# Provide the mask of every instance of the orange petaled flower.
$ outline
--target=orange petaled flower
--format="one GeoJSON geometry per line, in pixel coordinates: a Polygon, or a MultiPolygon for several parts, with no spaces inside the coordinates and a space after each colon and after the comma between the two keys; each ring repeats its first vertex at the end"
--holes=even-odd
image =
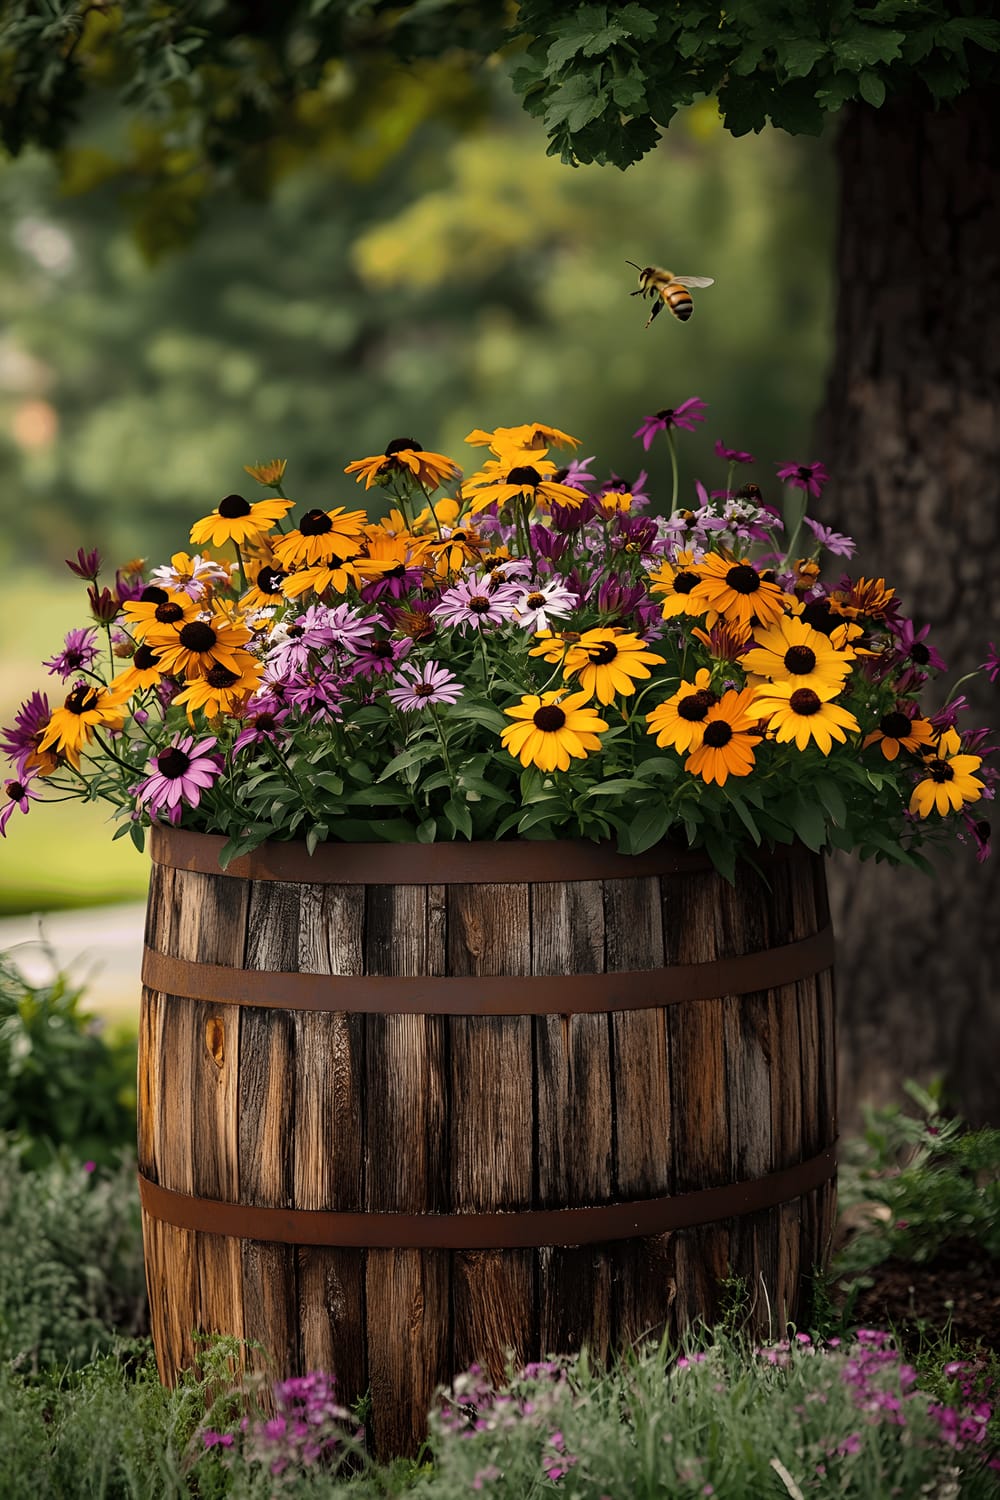
{"type": "Polygon", "coordinates": [[[550,664],[557,664],[563,661],[570,649],[578,645],[582,638],[579,632],[564,632],[554,633],[547,628],[534,633],[537,644],[530,648],[529,654],[534,657],[540,657],[550,664]]]}
{"type": "Polygon", "coordinates": [[[245,615],[262,609],[275,608],[285,601],[284,585],[289,573],[271,564],[265,564],[249,575],[254,579],[252,585],[239,601],[239,611],[245,615]]]}
{"type": "Polygon", "coordinates": [[[163,667],[157,654],[148,643],[142,643],[137,648],[131,658],[129,667],[117,676],[114,683],[116,693],[130,696],[134,692],[154,686],[161,681],[164,674],[163,667]]]}
{"type": "Polygon", "coordinates": [[[865,737],[862,748],[866,748],[875,743],[879,743],[884,757],[891,761],[897,759],[900,749],[922,754],[923,749],[932,745],[934,740],[934,731],[928,719],[913,717],[897,708],[882,716],[877,727],[865,737]]]}
{"type": "Polygon", "coordinates": [[[287,467],[287,460],[283,459],[267,461],[267,462],[244,466],[244,470],[260,484],[268,487],[280,485],[287,467]]]}
{"type": "MultiPolygon", "coordinates": [[[[692,600],[692,592],[700,581],[700,575],[696,568],[694,554],[688,551],[679,551],[673,561],[664,560],[658,568],[649,574],[650,592],[663,598],[662,610],[663,618],[668,619],[683,615],[701,616],[705,614],[708,607],[703,599],[692,600]]],[[[712,619],[718,618],[713,610],[712,619]]]]}
{"type": "Polygon", "coordinates": [[[556,473],[556,465],[547,459],[533,458],[530,464],[503,462],[486,465],[480,473],[469,478],[462,487],[466,491],[473,491],[470,501],[470,510],[474,515],[495,503],[501,507],[511,501],[519,498],[540,508],[554,503],[569,508],[578,508],[586,498],[583,491],[558,482],[551,477],[556,473]]]}
{"type": "Polygon", "coordinates": [[[691,634],[705,645],[716,660],[733,662],[741,661],[751,638],[751,629],[749,625],[742,625],[737,621],[721,621],[713,613],[714,622],[708,630],[698,627],[691,627],[691,634]]]}
{"type": "Polygon", "coordinates": [[[567,653],[564,665],[565,676],[578,676],[580,687],[587,699],[596,696],[603,705],[612,702],[616,695],[629,696],[635,693],[635,679],[644,679],[652,676],[648,664],[663,665],[663,658],[658,653],[648,650],[646,642],[636,635],[612,628],[586,630],[567,653]]]}
{"type": "Polygon", "coordinates": [[[707,668],[698,671],[693,682],[682,681],[674,694],[645,716],[649,726],[647,733],[656,736],[656,744],[661,747],[670,747],[683,754],[699,748],[702,742],[709,710],[718,702],[718,696],[711,688],[711,674],[707,668]]]}
{"type": "Polygon", "coordinates": [[[180,627],[184,624],[197,619],[202,605],[186,593],[169,591],[155,586],[147,586],[138,600],[127,601],[123,606],[124,622],[138,641],[142,641],[151,632],[166,626],[180,627]]]}
{"type": "Polygon", "coordinates": [[[293,501],[280,498],[264,500],[252,504],[239,494],[230,494],[224,498],[210,515],[195,522],[190,531],[190,542],[195,545],[210,545],[218,547],[229,541],[239,544],[268,532],[292,507],[293,501]]]}
{"type": "Polygon", "coordinates": [[[833,612],[851,619],[861,616],[873,619],[883,618],[890,612],[895,598],[895,590],[887,587],[884,578],[870,580],[862,577],[852,583],[850,589],[834,591],[829,596],[828,603],[833,612]]]}
{"type": "Polygon", "coordinates": [[[215,614],[208,620],[199,618],[183,624],[179,629],[167,626],[149,634],[148,642],[156,652],[165,673],[190,678],[204,676],[213,666],[220,664],[239,674],[242,648],[251,637],[251,632],[244,624],[231,622],[225,615],[215,614]]]}
{"type": "Polygon", "coordinates": [[[456,527],[440,537],[427,539],[427,550],[434,563],[434,571],[437,577],[443,579],[462,570],[466,563],[472,561],[478,562],[485,543],[481,534],[472,527],[456,527]]]}
{"type": "Polygon", "coordinates": [[[81,681],[76,684],[65,700],[63,707],[54,710],[38,744],[39,752],[52,751],[63,756],[75,769],[79,769],[81,752],[90,741],[97,729],[106,728],[112,731],[120,730],[124,722],[124,705],[128,695],[115,688],[109,690],[102,686],[81,681]]]}
{"type": "Polygon", "coordinates": [[[506,715],[518,721],[500,732],[503,746],[525,766],[532,764],[544,771],[569,769],[571,758],[584,758],[590,750],[600,750],[599,733],[609,727],[588,704],[588,694],[552,691],[537,695],[525,695],[516,707],[504,710],[506,715]]]}
{"type": "Polygon", "coordinates": [[[914,815],[926,819],[935,810],[942,816],[959,809],[965,804],[979,800],[983,790],[983,782],[973,774],[981,765],[981,757],[961,753],[961,740],[957,732],[951,729],[942,734],[938,747],[938,754],[925,762],[926,777],[917,783],[911,796],[908,810],[914,815]]]}
{"type": "Polygon", "coordinates": [[[298,566],[310,567],[320,564],[342,561],[360,551],[367,517],[364,510],[347,511],[341,506],[329,511],[312,509],[301,518],[299,528],[284,535],[274,545],[275,558],[282,569],[289,571],[298,566]]]}
{"type": "Polygon", "coordinates": [[[699,581],[692,591],[692,603],[699,602],[716,611],[728,622],[735,621],[743,626],[755,624],[767,627],[777,623],[793,599],[775,583],[765,578],[748,562],[740,561],[721,553],[710,553],[697,564],[699,581]]]}
{"type": "Polygon", "coordinates": [[[384,453],[349,463],[344,473],[357,475],[357,483],[364,477],[366,490],[376,485],[386,485],[396,474],[411,478],[424,488],[431,490],[460,476],[461,470],[453,460],[443,455],[425,450],[412,438],[398,438],[389,443],[384,453]]]}
{"type": "Polygon", "coordinates": [[[530,423],[508,428],[500,426],[491,432],[481,429],[474,429],[464,440],[470,446],[488,446],[498,455],[512,452],[525,453],[547,450],[550,446],[577,448],[582,441],[560,430],[542,423],[530,423]]]}
{"type": "Polygon", "coordinates": [[[263,670],[261,663],[245,652],[237,651],[232,654],[239,671],[217,662],[202,675],[192,679],[182,692],[174,699],[174,703],[185,706],[190,724],[194,725],[193,710],[200,709],[209,719],[225,714],[233,714],[259,685],[263,670]]]}
{"type": "Polygon", "coordinates": [[[685,763],[685,770],[700,777],[707,783],[716,782],[721,788],[729,776],[740,777],[750,774],[754,765],[754,749],[760,733],[757,711],[753,704],[753,689],[745,688],[741,691],[729,690],[707,712],[700,744],[689,756],[685,763]]]}
{"type": "Polygon", "coordinates": [[[300,568],[287,575],[282,584],[284,595],[288,598],[297,598],[311,590],[319,597],[328,591],[344,593],[352,586],[359,588],[366,582],[387,572],[394,565],[369,559],[359,552],[353,556],[328,561],[312,567],[300,568]]]}

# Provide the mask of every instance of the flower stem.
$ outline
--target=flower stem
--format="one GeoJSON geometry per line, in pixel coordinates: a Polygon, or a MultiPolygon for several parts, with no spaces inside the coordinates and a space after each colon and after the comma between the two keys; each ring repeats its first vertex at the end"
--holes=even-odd
{"type": "Polygon", "coordinates": [[[672,492],[670,514],[674,513],[677,507],[679,488],[679,477],[675,438],[671,429],[668,426],[665,430],[670,457],[672,478],[672,492]]]}

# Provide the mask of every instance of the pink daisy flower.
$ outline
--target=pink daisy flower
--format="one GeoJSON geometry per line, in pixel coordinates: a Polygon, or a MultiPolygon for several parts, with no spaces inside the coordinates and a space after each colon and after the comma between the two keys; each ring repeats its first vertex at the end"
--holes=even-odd
{"type": "Polygon", "coordinates": [[[36,778],[28,776],[15,780],[9,780],[4,783],[2,798],[0,798],[0,836],[6,837],[6,826],[16,807],[25,815],[29,810],[29,799],[39,800],[39,794],[33,790],[31,783],[36,778]]]}
{"type": "Polygon", "coordinates": [[[829,480],[830,476],[821,462],[809,464],[791,464],[777,465],[778,473],[777,477],[793,487],[800,488],[816,498],[820,496],[823,487],[829,480]]]}
{"type": "Polygon", "coordinates": [[[755,456],[745,450],[737,450],[726,447],[721,440],[716,440],[714,453],[726,462],[736,464],[751,464],[755,462],[755,456]]]}
{"type": "Polygon", "coordinates": [[[992,684],[996,684],[1000,675],[1000,656],[994,643],[990,642],[988,646],[988,653],[986,661],[981,664],[981,668],[985,673],[992,684]]]}
{"type": "Polygon", "coordinates": [[[86,550],[79,547],[75,559],[66,559],[66,565],[74,575],[88,582],[96,582],[101,566],[101,558],[97,549],[86,550]]]}
{"type": "Polygon", "coordinates": [[[157,769],[133,789],[138,807],[156,821],[164,811],[168,822],[177,825],[184,804],[195,809],[199,804],[203,792],[212,786],[222,772],[223,764],[222,757],[211,753],[217,742],[215,736],[206,738],[197,743],[191,734],[179,738],[152,757],[149,763],[157,769]]]}
{"type": "Polygon", "coordinates": [[[544,584],[523,589],[517,602],[516,621],[523,629],[532,633],[551,629],[551,621],[566,618],[578,606],[578,595],[558,579],[551,579],[544,584]]]}
{"type": "Polygon", "coordinates": [[[704,421],[707,404],[699,398],[690,398],[675,408],[664,408],[652,416],[645,417],[633,436],[642,440],[644,449],[648,451],[656,434],[672,428],[676,428],[694,432],[694,422],[704,421]]]}
{"type": "Polygon", "coordinates": [[[3,729],[4,738],[0,740],[0,750],[12,761],[19,776],[24,772],[25,764],[35,751],[50,720],[52,712],[46,694],[36,691],[17,709],[14,725],[3,729]]]}
{"type": "Polygon", "coordinates": [[[281,725],[291,712],[276,695],[264,693],[246,705],[239,717],[245,726],[234,740],[231,752],[235,755],[249,745],[258,745],[276,740],[281,725]]]}
{"type": "Polygon", "coordinates": [[[495,583],[487,577],[474,576],[458,583],[444,592],[439,603],[430,613],[444,624],[464,630],[468,628],[481,629],[486,625],[502,624],[514,618],[522,592],[518,585],[509,583],[495,583]]]}
{"type": "Polygon", "coordinates": [[[851,538],[822,525],[808,516],[804,516],[803,521],[823,547],[833,555],[849,557],[853,556],[856,550],[856,542],[851,538]]]}
{"type": "Polygon", "coordinates": [[[63,682],[92,665],[99,655],[99,650],[94,643],[97,636],[96,627],[72,628],[66,635],[62,651],[42,663],[48,669],[49,675],[58,674],[63,682]]]}
{"type": "Polygon", "coordinates": [[[452,704],[462,696],[462,686],[452,673],[438,663],[429,661],[420,666],[414,663],[404,663],[397,675],[398,686],[389,690],[387,694],[390,701],[403,712],[412,712],[433,704],[452,704]]]}

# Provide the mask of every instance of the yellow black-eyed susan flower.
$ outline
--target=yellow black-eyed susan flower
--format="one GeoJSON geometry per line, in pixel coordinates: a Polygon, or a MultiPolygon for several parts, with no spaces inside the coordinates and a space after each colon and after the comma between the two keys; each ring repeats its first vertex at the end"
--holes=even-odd
{"type": "Polygon", "coordinates": [[[862,749],[878,742],[884,757],[890,761],[897,759],[901,749],[920,754],[934,743],[934,730],[926,718],[912,717],[898,707],[883,715],[880,719],[877,727],[864,737],[862,749]]]}
{"type": "Polygon", "coordinates": [[[759,717],[768,719],[767,733],[779,743],[794,742],[799,750],[804,750],[812,741],[824,755],[830,753],[833,741],[846,742],[846,732],[859,732],[860,727],[853,714],[832,701],[841,690],[841,684],[806,688],[796,686],[794,681],[769,683],[755,688],[754,708],[759,717]]]}
{"type": "Polygon", "coordinates": [[[65,699],[63,706],[54,710],[38,745],[39,752],[52,751],[63,756],[75,769],[79,769],[81,752],[91,740],[96,729],[105,728],[114,731],[120,730],[124,722],[124,707],[128,694],[117,688],[109,689],[97,684],[83,681],[77,683],[65,699]]]}
{"type": "Polygon", "coordinates": [[[792,682],[799,688],[836,685],[838,691],[852,668],[853,652],[837,652],[826,636],[801,619],[791,615],[783,615],[771,629],[756,629],[755,646],[743,654],[740,665],[758,678],[792,682]]]}
{"type": "Polygon", "coordinates": [[[613,628],[601,628],[585,631],[567,653],[564,665],[565,676],[577,676],[581,689],[588,699],[596,696],[601,703],[608,704],[618,695],[630,696],[636,691],[635,680],[651,677],[650,665],[662,665],[664,659],[657,653],[649,650],[645,641],[636,635],[613,628]]]}
{"type": "Polygon", "coordinates": [[[142,641],[152,631],[168,626],[179,628],[184,624],[197,619],[200,608],[199,602],[186,593],[170,591],[155,585],[145,587],[138,599],[126,601],[122,608],[123,621],[137,640],[142,641]]]}
{"type": "Polygon", "coordinates": [[[496,453],[546,451],[550,446],[575,448],[580,445],[580,440],[556,428],[538,422],[509,427],[498,427],[491,431],[475,428],[464,440],[470,446],[488,446],[496,453]]]}
{"type": "Polygon", "coordinates": [[[175,704],[185,706],[190,724],[194,724],[194,712],[199,709],[210,719],[225,714],[233,714],[259,685],[263,669],[260,662],[245,652],[237,651],[232,654],[239,671],[217,661],[201,675],[193,678],[174,700],[175,704]]]}
{"type": "Polygon", "coordinates": [[[425,450],[412,438],[398,438],[390,442],[383,453],[352,462],[345,469],[345,474],[357,474],[357,483],[364,479],[366,491],[375,485],[387,485],[395,475],[409,476],[425,490],[434,490],[442,484],[458,478],[461,473],[459,466],[451,459],[444,455],[425,450]]]}
{"type": "MultiPolygon", "coordinates": [[[[693,552],[679,551],[673,561],[665,559],[658,568],[649,574],[650,592],[662,599],[662,613],[665,620],[681,615],[703,616],[709,607],[703,598],[692,600],[692,593],[702,577],[696,568],[693,552]]],[[[717,618],[716,612],[712,610],[712,621],[717,618]]]]}
{"type": "Polygon", "coordinates": [[[701,744],[709,711],[718,701],[718,696],[711,688],[710,671],[700,668],[693,681],[682,681],[674,694],[646,715],[649,735],[655,735],[657,746],[673,748],[683,754],[698,748],[701,744]]]}
{"type": "Polygon", "coordinates": [[[240,672],[239,659],[241,649],[251,637],[251,632],[244,624],[231,621],[223,614],[214,614],[210,620],[196,618],[179,627],[165,627],[149,633],[147,640],[158,656],[164,672],[189,678],[203,676],[216,664],[224,665],[231,671],[240,672]]]}
{"type": "Polygon", "coordinates": [[[277,497],[252,503],[235,493],[223,498],[212,513],[194,523],[190,531],[190,542],[195,545],[210,545],[219,547],[230,541],[238,545],[268,532],[291,509],[293,501],[277,497]]]}
{"type": "Polygon", "coordinates": [[[961,741],[957,731],[951,729],[944,732],[940,738],[937,755],[925,761],[926,776],[914,787],[909,804],[910,813],[925,819],[936,810],[941,817],[959,809],[965,804],[979,800],[983,790],[983,782],[973,774],[981,765],[982,757],[961,753],[961,741]]]}
{"type": "Polygon", "coordinates": [[[280,485],[287,467],[287,459],[276,459],[253,465],[244,465],[244,471],[265,487],[280,485]]]}
{"type": "Polygon", "coordinates": [[[298,529],[289,532],[274,543],[274,554],[280,567],[289,572],[295,568],[340,562],[360,551],[367,518],[364,510],[347,511],[341,506],[329,511],[314,509],[309,511],[301,518],[298,529]]]}
{"type": "Polygon", "coordinates": [[[468,498],[471,513],[476,514],[495,503],[500,507],[517,498],[543,509],[546,505],[557,504],[567,508],[578,508],[587,497],[582,490],[555,481],[556,465],[550,460],[532,457],[531,463],[499,461],[495,464],[487,464],[481,472],[465,481],[463,489],[468,498]]]}
{"type": "Polygon", "coordinates": [[[501,743],[523,766],[534,765],[543,771],[568,770],[572,759],[584,758],[591,751],[600,749],[599,734],[609,726],[588,703],[589,694],[552,691],[537,695],[525,695],[519,704],[503,711],[516,722],[501,731],[501,743]]]}
{"type": "Polygon", "coordinates": [[[766,627],[777,623],[793,599],[775,583],[765,578],[752,564],[721,553],[709,553],[697,565],[699,580],[691,592],[692,603],[703,603],[727,621],[735,621],[744,626],[754,624],[766,627]]]}

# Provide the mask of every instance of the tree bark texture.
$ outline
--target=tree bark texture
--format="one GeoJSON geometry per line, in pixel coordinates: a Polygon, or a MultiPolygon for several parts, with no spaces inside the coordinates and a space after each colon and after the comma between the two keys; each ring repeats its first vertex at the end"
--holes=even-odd
{"type": "MultiPolygon", "coordinates": [[[[857,571],[887,578],[902,599],[902,613],[929,625],[954,681],[985,660],[987,641],[1000,641],[1000,505],[1000,340],[997,336],[1000,283],[1000,118],[994,98],[973,91],[938,113],[914,100],[845,110],[838,145],[841,187],[835,358],[816,450],[830,462],[835,481],[816,514],[858,540],[857,571]]],[[[841,859],[831,863],[831,900],[838,937],[842,1117],[848,1128],[858,1123],[861,1103],[896,1099],[903,1079],[944,1077],[949,1101],[973,1122],[997,1117],[1000,1016],[997,993],[1000,896],[996,860],[980,867],[970,844],[935,856],[935,877],[841,859]]],[[[998,725],[997,693],[983,677],[965,687],[972,708],[958,726],[998,725]]],[[[975,812],[990,820],[993,804],[980,801],[975,812]]],[[[933,709],[944,703],[944,685],[928,701],[933,709]]]]}

